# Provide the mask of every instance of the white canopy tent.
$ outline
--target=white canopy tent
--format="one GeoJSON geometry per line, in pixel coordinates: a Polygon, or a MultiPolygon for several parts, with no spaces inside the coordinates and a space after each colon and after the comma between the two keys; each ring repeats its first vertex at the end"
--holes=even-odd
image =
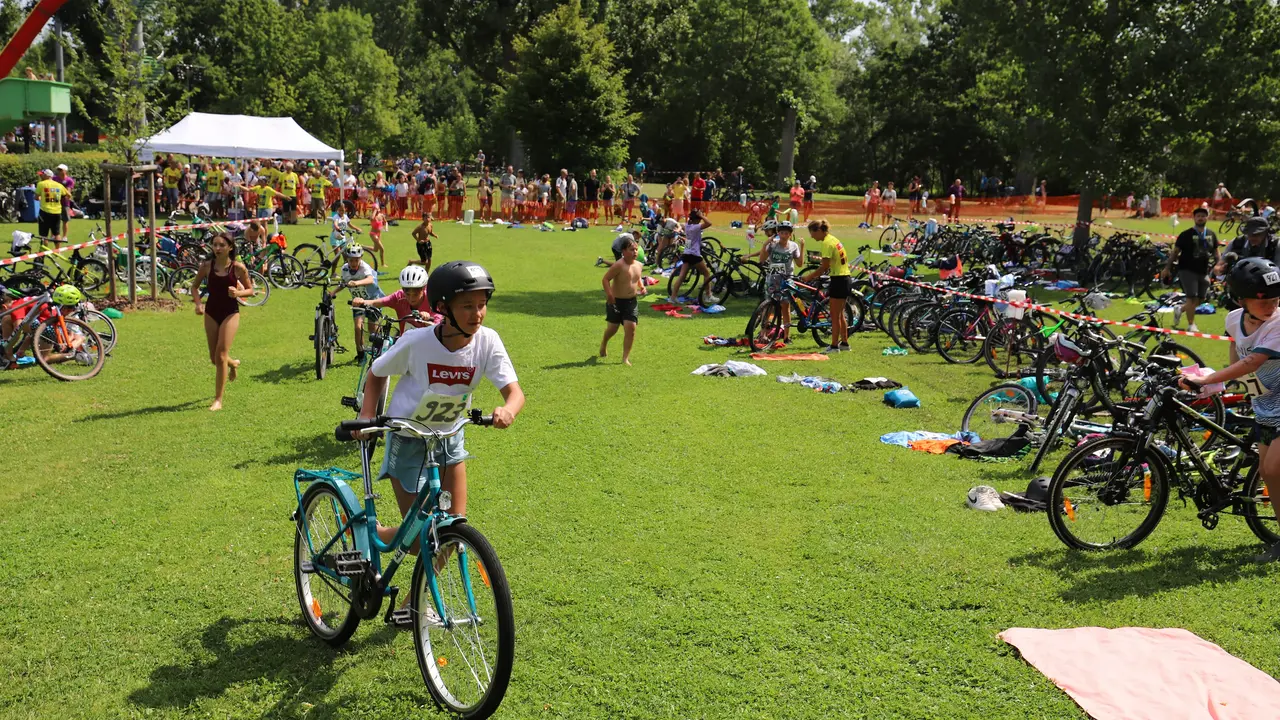
{"type": "Polygon", "coordinates": [[[185,155],[236,158],[331,159],[343,162],[344,151],[331,148],[304,130],[290,117],[262,117],[239,115],[227,115],[193,112],[171,127],[147,140],[138,142],[140,158],[145,161],[152,161],[156,153],[175,153],[185,155]]]}

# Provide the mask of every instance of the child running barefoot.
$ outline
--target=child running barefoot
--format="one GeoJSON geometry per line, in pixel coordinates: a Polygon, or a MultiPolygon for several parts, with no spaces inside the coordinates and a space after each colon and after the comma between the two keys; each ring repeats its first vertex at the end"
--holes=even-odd
{"type": "MultiPolygon", "coordinates": [[[[1183,378],[1180,382],[1185,389],[1198,390],[1200,386],[1242,379],[1249,389],[1258,432],[1259,472],[1271,499],[1280,496],[1280,448],[1271,448],[1280,433],[1280,313],[1276,310],[1280,302],[1280,269],[1270,260],[1263,258],[1247,258],[1236,263],[1229,273],[1227,285],[1242,307],[1229,313],[1226,319],[1226,329],[1232,339],[1229,349],[1230,366],[1194,381],[1183,378]]],[[[1269,562],[1280,560],[1280,542],[1254,558],[1255,562],[1269,562]]],[[[1280,520],[1280,504],[1272,502],[1272,509],[1280,520]]]]}
{"type": "MultiPolygon", "coordinates": [[[[493,428],[509,428],[526,403],[510,359],[497,332],[484,326],[488,301],[496,287],[486,269],[469,261],[450,261],[441,266],[428,278],[428,301],[433,311],[444,315],[444,323],[407,332],[373,363],[367,375],[365,400],[359,417],[373,419],[378,398],[391,375],[401,376],[388,405],[388,416],[413,419],[433,429],[448,433],[467,414],[473,393],[485,377],[500,391],[505,404],[493,409],[493,428]]],[[[465,517],[467,510],[466,450],[463,431],[429,449],[425,440],[389,434],[379,477],[389,477],[402,515],[409,511],[420,488],[428,481],[430,465],[440,467],[441,487],[452,494],[452,513],[465,517]]],[[[391,621],[396,627],[411,628],[414,621],[406,605],[392,614],[391,621]]],[[[379,536],[385,543],[394,539],[397,527],[378,527],[379,536]]]]}
{"type": "Polygon", "coordinates": [[[420,225],[414,228],[412,232],[419,258],[418,263],[424,266],[426,270],[430,272],[432,260],[433,249],[431,238],[436,238],[433,228],[433,220],[431,212],[426,212],[420,225]]]}
{"type": "Polygon", "coordinates": [[[385,265],[385,253],[381,238],[384,229],[387,223],[387,219],[379,202],[375,201],[373,207],[373,213],[370,222],[369,236],[374,245],[372,249],[378,256],[380,266],[385,265]]]}
{"type": "Polygon", "coordinates": [[[600,348],[599,357],[606,358],[608,342],[617,332],[621,325],[624,329],[623,364],[631,366],[630,357],[638,318],[637,307],[637,294],[642,295],[648,293],[642,281],[642,267],[637,261],[637,246],[632,234],[622,234],[617,237],[622,249],[622,257],[608,269],[602,279],[602,286],[606,295],[606,319],[607,325],[600,348]]]}

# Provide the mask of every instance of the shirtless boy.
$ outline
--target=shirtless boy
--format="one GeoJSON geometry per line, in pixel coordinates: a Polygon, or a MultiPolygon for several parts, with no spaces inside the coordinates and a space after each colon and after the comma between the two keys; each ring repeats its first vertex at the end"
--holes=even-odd
{"type": "Polygon", "coordinates": [[[608,341],[617,333],[620,325],[624,327],[623,365],[631,365],[629,358],[633,344],[636,325],[638,321],[637,294],[646,294],[647,290],[642,282],[642,267],[637,261],[637,246],[633,237],[625,236],[622,245],[622,258],[611,265],[602,278],[602,285],[607,298],[606,313],[607,325],[600,348],[599,357],[606,358],[608,341]]]}

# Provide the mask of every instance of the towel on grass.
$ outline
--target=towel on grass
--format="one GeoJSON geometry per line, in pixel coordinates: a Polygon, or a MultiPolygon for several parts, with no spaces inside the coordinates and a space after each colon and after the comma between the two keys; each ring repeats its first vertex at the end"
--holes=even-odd
{"type": "Polygon", "coordinates": [[[827,361],[829,356],[818,353],[790,354],[786,355],[771,355],[763,353],[752,353],[750,357],[757,360],[776,361],[791,361],[795,360],[816,361],[827,361]]]}
{"type": "Polygon", "coordinates": [[[1058,630],[1013,628],[1000,633],[998,637],[1018,649],[1024,659],[1065,691],[1087,713],[1097,720],[1148,718],[1164,720],[1254,720],[1280,717],[1280,683],[1265,673],[1190,632],[1179,628],[1156,629],[1127,627],[1116,629],[1084,627],[1058,630]]]}

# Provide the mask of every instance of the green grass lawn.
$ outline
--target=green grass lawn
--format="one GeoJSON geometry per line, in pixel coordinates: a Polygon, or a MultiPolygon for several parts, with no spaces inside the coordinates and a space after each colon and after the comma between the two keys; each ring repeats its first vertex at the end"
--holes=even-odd
{"type": "MultiPolygon", "coordinates": [[[[769,378],[705,378],[689,374],[699,364],[735,358],[735,350],[703,346],[702,335],[740,335],[751,303],[734,300],[727,315],[672,319],[644,308],[631,368],[620,366],[621,336],[607,361],[593,360],[605,323],[596,257],[606,253],[611,231],[544,232],[440,225],[435,259],[470,258],[487,265],[498,284],[487,321],[505,340],[529,402],[512,429],[468,431],[471,519],[495,544],[512,584],[518,635],[514,675],[501,718],[1083,718],[1072,701],[995,637],[1007,627],[1183,626],[1274,675],[1280,668],[1275,649],[1274,570],[1243,562],[1260,548],[1243,523],[1229,517],[1209,533],[1176,501],[1158,530],[1137,549],[1104,556],[1067,552],[1041,516],[966,510],[964,493],[977,483],[1021,491],[1027,464],[983,465],[880,444],[882,432],[922,429],[954,432],[969,401],[993,382],[986,368],[947,366],[934,356],[882,357],[883,335],[863,334],[830,362],[765,363],[769,378]],[[920,410],[888,410],[877,393],[821,395],[772,378],[794,370],[850,381],[880,374],[905,382],[924,402],[920,410]]],[[[408,636],[368,621],[343,651],[330,650],[302,626],[291,574],[295,467],[360,467],[351,447],[333,442],[332,427],[352,414],[338,404],[357,379],[348,354],[324,382],[314,380],[308,336],[319,290],[274,291],[266,307],[245,309],[234,352],[244,363],[220,414],[206,411],[214,390],[201,321],[192,313],[129,313],[119,324],[120,344],[97,379],[62,385],[34,368],[0,374],[0,415],[8,429],[0,513],[0,717],[402,717],[433,715],[408,636]]],[[[390,278],[413,253],[406,223],[388,232],[390,278]]],[[[1225,343],[1189,341],[1204,356],[1225,361],[1225,343]]],[[[309,241],[310,226],[288,228],[292,242],[309,241]]],[[[338,311],[345,344],[351,345],[345,302],[338,311]]],[[[491,408],[499,393],[486,387],[476,405],[491,408]]],[[[1221,313],[1199,323],[1208,332],[1222,331],[1221,313]]],[[[1107,314],[1120,317],[1133,309],[1118,301],[1107,314]]]]}

